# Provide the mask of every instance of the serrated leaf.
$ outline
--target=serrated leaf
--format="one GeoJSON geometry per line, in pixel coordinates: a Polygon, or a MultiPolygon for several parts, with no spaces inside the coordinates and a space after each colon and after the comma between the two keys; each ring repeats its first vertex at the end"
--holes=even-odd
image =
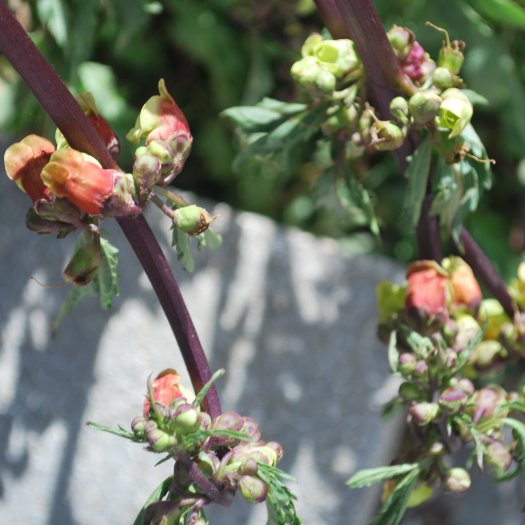
{"type": "Polygon", "coordinates": [[[408,180],[405,199],[403,206],[403,219],[412,227],[417,226],[426,192],[430,169],[432,149],[432,145],[429,137],[427,136],[414,152],[406,173],[408,180]]]}
{"type": "Polygon", "coordinates": [[[384,480],[393,478],[419,469],[419,463],[411,463],[409,464],[404,464],[380,467],[360,470],[349,479],[345,484],[350,488],[360,488],[367,487],[384,480]]]}
{"type": "Polygon", "coordinates": [[[100,297],[100,304],[105,309],[111,308],[114,298],[119,294],[117,269],[118,265],[118,249],[110,243],[107,239],[101,238],[101,242],[102,264],[97,274],[94,279],[94,286],[100,297]]]}
{"type": "Polygon", "coordinates": [[[58,330],[65,317],[71,313],[77,305],[79,303],[85,298],[89,296],[93,296],[97,295],[97,292],[92,282],[87,285],[80,287],[73,287],[68,293],[57,315],[51,325],[51,331],[54,335],[58,330]]]}
{"type": "Polygon", "coordinates": [[[172,227],[172,246],[175,246],[178,260],[180,261],[186,271],[193,272],[195,268],[195,263],[193,255],[191,251],[189,236],[184,232],[178,228],[173,224],[172,227]]]}
{"type": "Polygon", "coordinates": [[[390,496],[381,507],[379,515],[369,525],[398,525],[403,517],[407,507],[408,500],[419,475],[419,469],[414,469],[406,474],[398,483],[390,496]]]}
{"type": "Polygon", "coordinates": [[[146,512],[147,507],[151,504],[162,500],[168,493],[171,485],[173,481],[173,476],[168,476],[162,483],[158,485],[146,501],[142,507],[140,511],[135,520],[133,525],[143,525],[144,521],[144,517],[146,512]]]}
{"type": "Polygon", "coordinates": [[[397,349],[397,339],[395,330],[391,332],[388,347],[388,358],[390,367],[393,373],[397,373],[399,364],[399,352],[397,349]]]}
{"type": "Polygon", "coordinates": [[[379,224],[374,209],[372,200],[369,193],[365,187],[360,183],[356,179],[345,164],[342,168],[344,176],[344,181],[352,200],[364,213],[371,232],[373,233],[376,238],[379,238],[380,234],[379,224]]]}

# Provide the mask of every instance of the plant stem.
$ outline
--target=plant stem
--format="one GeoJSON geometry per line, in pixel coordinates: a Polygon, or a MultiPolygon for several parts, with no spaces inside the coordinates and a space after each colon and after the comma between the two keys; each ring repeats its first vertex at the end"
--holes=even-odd
{"type": "Polygon", "coordinates": [[[463,228],[460,235],[461,244],[456,244],[457,249],[464,259],[471,267],[475,273],[485,284],[492,294],[501,304],[508,316],[513,319],[517,311],[517,307],[508,292],[506,287],[499,274],[491,262],[466,229],[463,228]]]}
{"type": "Polygon", "coordinates": [[[342,19],[341,14],[336,4],[335,0],[314,0],[318,11],[324,23],[334,39],[340,39],[349,37],[346,27],[342,19]]]}
{"type": "MultiPolygon", "coordinates": [[[[9,10],[5,2],[0,0],[0,50],[11,63],[34,94],[42,106],[61,131],[70,145],[97,158],[105,168],[119,169],[95,129],[84,114],[81,108],[58,75],[34,45],[28,35],[9,10]]],[[[164,310],[178,343],[195,390],[198,391],[211,377],[209,366],[189,313],[168,263],[154,235],[144,217],[141,215],[135,218],[118,218],[118,222],[144,269],[164,310]]],[[[220,403],[214,385],[207,394],[207,403],[202,403],[213,419],[221,413],[220,403]]]]}

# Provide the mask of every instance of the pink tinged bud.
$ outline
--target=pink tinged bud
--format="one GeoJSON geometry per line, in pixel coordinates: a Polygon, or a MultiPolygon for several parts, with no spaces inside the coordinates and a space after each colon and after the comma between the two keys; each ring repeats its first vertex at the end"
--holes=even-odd
{"type": "Polygon", "coordinates": [[[428,366],[425,360],[418,360],[415,366],[414,372],[416,376],[421,376],[427,374],[428,370],[428,366]]]}
{"type": "MultiPolygon", "coordinates": [[[[475,424],[481,420],[491,418],[496,412],[500,404],[506,402],[506,393],[501,387],[495,386],[490,386],[483,388],[472,395],[469,401],[469,408],[472,413],[472,419],[475,424]]],[[[501,410],[500,415],[505,418],[505,412],[501,410]]]]}
{"type": "Polygon", "coordinates": [[[259,427],[255,420],[250,417],[243,417],[243,424],[240,430],[241,432],[250,438],[254,441],[259,441],[261,437],[259,427]]]}
{"type": "MultiPolygon", "coordinates": [[[[179,373],[172,369],[166,369],[157,375],[155,379],[152,383],[154,401],[168,408],[172,400],[179,397],[183,397],[184,395],[181,389],[179,373]]],[[[150,411],[150,403],[149,396],[147,396],[144,403],[143,411],[144,417],[148,418],[150,411]]]]}
{"type": "Polygon", "coordinates": [[[409,53],[401,63],[401,68],[406,75],[413,81],[421,81],[431,74],[435,67],[434,63],[418,42],[414,42],[409,53]]]}
{"type": "Polygon", "coordinates": [[[242,476],[239,481],[238,487],[241,494],[248,502],[253,503],[259,503],[263,502],[266,498],[268,493],[268,487],[263,481],[256,477],[252,476],[242,476]]]}
{"type": "Polygon", "coordinates": [[[447,280],[445,272],[433,261],[418,261],[408,266],[407,273],[407,294],[405,306],[407,310],[414,309],[421,313],[431,316],[446,312],[447,296],[447,280]]]}
{"type": "Polygon", "coordinates": [[[465,404],[467,400],[467,393],[462,390],[455,388],[450,387],[444,390],[439,397],[438,402],[440,406],[446,413],[451,414],[458,412],[465,404]]]}
{"type": "Polygon", "coordinates": [[[404,375],[409,375],[414,372],[417,362],[417,358],[415,354],[409,353],[402,353],[399,357],[399,371],[404,375]]]}
{"type": "Polygon", "coordinates": [[[158,428],[157,424],[154,421],[150,420],[144,424],[144,435],[148,442],[150,450],[156,452],[164,452],[175,446],[177,443],[176,437],[165,432],[158,428]]]}
{"type": "Polygon", "coordinates": [[[470,476],[466,470],[461,468],[452,468],[447,471],[444,481],[445,486],[447,490],[454,494],[461,494],[465,492],[469,489],[471,484],[471,480],[470,476]]]}
{"type": "Polygon", "coordinates": [[[486,447],[484,457],[492,473],[496,477],[500,477],[510,468],[513,459],[511,454],[505,445],[498,441],[494,441],[486,447]]]}
{"type": "Polygon", "coordinates": [[[424,402],[420,402],[422,403],[417,403],[410,407],[409,411],[411,415],[414,422],[419,425],[422,426],[430,424],[433,421],[439,416],[439,405],[436,403],[424,402]]]}
{"type": "Polygon", "coordinates": [[[45,139],[36,135],[29,135],[20,142],[13,144],[5,151],[4,158],[5,169],[8,177],[12,180],[17,181],[24,190],[34,202],[40,199],[48,199],[49,191],[42,180],[41,175],[42,170],[49,160],[55,149],[52,143],[45,139]]]}
{"type": "Polygon", "coordinates": [[[144,429],[147,421],[144,417],[140,416],[138,416],[133,419],[131,423],[131,428],[133,432],[137,438],[143,438],[144,436],[144,429]]]}

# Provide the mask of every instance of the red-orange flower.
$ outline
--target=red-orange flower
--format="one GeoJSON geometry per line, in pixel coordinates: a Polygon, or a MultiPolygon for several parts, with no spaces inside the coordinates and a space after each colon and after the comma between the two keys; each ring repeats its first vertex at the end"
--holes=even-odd
{"type": "Polygon", "coordinates": [[[115,170],[105,170],[95,158],[70,148],[65,148],[54,153],[42,171],[41,177],[45,185],[58,197],[64,197],[89,214],[96,215],[103,213],[104,202],[113,194],[113,174],[119,172],[115,170]]]}
{"type": "Polygon", "coordinates": [[[434,316],[438,314],[446,311],[447,297],[447,277],[445,272],[438,264],[433,261],[418,261],[409,265],[407,272],[407,278],[408,282],[405,306],[408,310],[414,308],[430,316],[434,316]]]}
{"type": "Polygon", "coordinates": [[[453,300],[454,304],[470,306],[477,308],[481,302],[482,298],[482,293],[479,285],[470,266],[459,257],[450,257],[450,268],[446,268],[449,272],[451,285],[453,292],[453,300]]]}
{"type": "MultiPolygon", "coordinates": [[[[169,407],[171,401],[176,398],[185,396],[181,389],[179,374],[173,369],[166,369],[157,375],[156,379],[152,382],[153,390],[153,397],[156,403],[159,403],[167,407],[169,407]]],[[[150,409],[150,403],[149,396],[147,396],[144,403],[144,417],[148,417],[150,409]]]]}
{"type": "Polygon", "coordinates": [[[46,139],[35,135],[29,135],[21,141],[12,145],[5,151],[4,158],[4,162],[7,176],[12,180],[16,181],[29,196],[33,202],[43,198],[47,198],[49,191],[41,178],[41,172],[55,150],[53,144],[46,139]]]}

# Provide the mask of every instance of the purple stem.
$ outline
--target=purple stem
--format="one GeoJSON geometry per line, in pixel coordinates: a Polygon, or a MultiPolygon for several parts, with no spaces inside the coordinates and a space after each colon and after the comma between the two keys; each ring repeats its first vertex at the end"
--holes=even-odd
{"type": "MultiPolygon", "coordinates": [[[[0,1],[0,50],[8,59],[63,134],[71,146],[97,158],[105,168],[118,168],[95,129],[84,114],[80,106],[52,67],[34,45],[28,35],[9,10],[5,2],[0,1]]],[[[144,217],[141,215],[135,218],[118,218],[118,222],[144,269],[164,310],[178,343],[195,390],[199,391],[211,377],[209,366],[189,313],[168,263],[156,239],[144,217]]],[[[207,394],[204,407],[214,419],[222,412],[215,386],[211,387],[207,394]]]]}

